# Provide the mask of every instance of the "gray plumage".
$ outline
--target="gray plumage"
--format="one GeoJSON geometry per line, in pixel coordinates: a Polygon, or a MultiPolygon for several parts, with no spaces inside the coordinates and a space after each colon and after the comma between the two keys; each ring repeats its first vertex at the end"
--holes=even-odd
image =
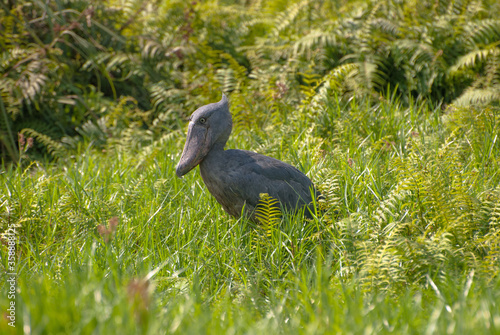
{"type": "Polygon", "coordinates": [[[232,121],[228,106],[227,98],[223,95],[222,100],[199,108],[191,115],[186,142],[182,155],[175,173],[181,178],[198,164],[204,182],[210,192],[222,206],[225,211],[236,218],[240,218],[243,207],[251,219],[255,221],[254,210],[260,198],[260,193],[266,193],[279,200],[280,204],[288,211],[294,211],[312,202],[312,194],[318,194],[309,178],[293,166],[273,158],[245,150],[223,150],[232,129],[232,121]]]}

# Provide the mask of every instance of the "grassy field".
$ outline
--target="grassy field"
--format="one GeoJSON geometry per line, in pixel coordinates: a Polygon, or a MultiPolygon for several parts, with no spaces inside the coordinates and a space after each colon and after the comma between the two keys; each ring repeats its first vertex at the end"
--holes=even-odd
{"type": "Polygon", "coordinates": [[[351,1],[277,0],[144,1],[140,0],[81,1],[0,0],[0,266],[3,270],[0,282],[0,334],[261,334],[288,333],[311,334],[500,334],[500,3],[496,0],[351,1]],[[316,204],[323,211],[312,219],[288,216],[264,218],[259,224],[229,217],[206,189],[197,169],[180,179],[174,173],[184,144],[187,116],[200,106],[219,100],[223,91],[228,97],[235,127],[227,147],[252,150],[290,163],[308,175],[325,197],[316,204]]]}
{"type": "MultiPolygon", "coordinates": [[[[326,197],[323,216],[308,220],[284,216],[277,225],[256,226],[243,219],[229,218],[206,190],[197,170],[178,180],[173,171],[182,151],[184,132],[167,133],[164,138],[138,150],[116,147],[110,152],[95,151],[90,144],[82,145],[76,155],[56,164],[34,163],[28,167],[8,168],[1,174],[1,220],[16,227],[16,332],[34,334],[95,333],[308,333],[336,333],[495,334],[500,332],[499,248],[500,190],[498,186],[500,149],[497,139],[500,117],[490,109],[430,109],[427,104],[404,107],[396,100],[383,100],[376,104],[353,101],[345,105],[334,99],[323,102],[328,107],[316,115],[293,113],[280,124],[261,129],[237,127],[228,146],[258,151],[294,164],[310,176],[326,197]]],[[[1,311],[5,314],[10,301],[5,293],[0,296],[1,311]]],[[[14,332],[5,320],[1,324],[2,334],[14,332]]],[[[4,267],[8,255],[7,242],[1,252],[4,267]]],[[[2,292],[8,292],[7,281],[2,279],[2,292]]]]}

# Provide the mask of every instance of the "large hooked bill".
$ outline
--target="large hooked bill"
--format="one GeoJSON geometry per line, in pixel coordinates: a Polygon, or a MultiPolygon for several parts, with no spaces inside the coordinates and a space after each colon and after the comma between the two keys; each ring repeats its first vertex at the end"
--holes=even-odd
{"type": "Polygon", "coordinates": [[[176,173],[178,177],[182,177],[198,165],[208,153],[210,149],[210,136],[208,128],[196,126],[195,122],[190,122],[189,125],[186,141],[180,160],[176,168],[176,173]]]}

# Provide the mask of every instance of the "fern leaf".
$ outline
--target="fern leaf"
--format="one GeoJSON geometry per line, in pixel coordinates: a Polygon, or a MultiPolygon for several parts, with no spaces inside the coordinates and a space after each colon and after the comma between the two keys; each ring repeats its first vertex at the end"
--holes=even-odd
{"type": "Polygon", "coordinates": [[[295,42],[292,48],[292,54],[294,57],[301,56],[306,56],[307,59],[311,59],[313,50],[320,48],[330,47],[336,44],[337,34],[329,33],[319,30],[314,30],[301,38],[295,42]]]}
{"type": "Polygon", "coordinates": [[[455,65],[450,68],[450,72],[455,72],[460,69],[474,67],[478,63],[483,62],[487,59],[491,57],[496,57],[500,55],[500,49],[496,48],[489,48],[487,49],[481,49],[472,51],[461,57],[457,61],[455,65]]]}
{"type": "Polygon", "coordinates": [[[44,145],[49,153],[53,156],[57,158],[61,158],[68,154],[62,144],[54,140],[50,137],[46,135],[29,128],[26,128],[21,131],[22,134],[28,134],[28,136],[35,138],[38,142],[44,145]]]}
{"type": "Polygon", "coordinates": [[[279,208],[279,204],[278,200],[270,196],[266,193],[261,193],[259,202],[256,207],[255,212],[255,216],[261,225],[262,230],[263,230],[268,238],[270,238],[272,234],[273,228],[277,225],[279,221],[281,216],[281,212],[279,208]]]}
{"type": "Polygon", "coordinates": [[[308,6],[311,0],[306,0],[301,2],[300,2],[293,5],[288,9],[282,13],[278,14],[276,20],[276,24],[273,30],[273,35],[278,36],[292,24],[302,12],[302,9],[307,6],[308,6]]]}
{"type": "Polygon", "coordinates": [[[500,85],[495,86],[486,88],[472,88],[468,89],[461,95],[456,99],[452,103],[457,106],[480,105],[483,105],[491,103],[495,101],[500,101],[500,85]]]}
{"type": "Polygon", "coordinates": [[[387,20],[389,19],[379,18],[375,18],[377,19],[373,19],[370,23],[371,26],[386,34],[394,36],[397,36],[400,32],[398,25],[393,21],[387,20]]]}
{"type": "Polygon", "coordinates": [[[479,21],[473,21],[466,25],[466,29],[468,38],[470,45],[476,45],[481,44],[485,45],[498,42],[500,39],[500,20],[496,19],[484,19],[479,21]]]}

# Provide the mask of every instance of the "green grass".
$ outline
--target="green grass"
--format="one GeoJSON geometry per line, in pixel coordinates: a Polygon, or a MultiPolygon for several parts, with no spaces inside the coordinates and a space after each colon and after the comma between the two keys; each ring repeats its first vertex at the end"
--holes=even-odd
{"type": "MultiPolygon", "coordinates": [[[[206,190],[197,170],[178,180],[174,171],[183,146],[184,134],[173,133],[150,145],[128,149],[117,144],[102,152],[89,145],[80,147],[77,154],[54,163],[37,163],[5,168],[0,175],[0,208],[2,231],[11,223],[18,230],[17,267],[16,329],[1,321],[0,333],[61,334],[253,333],[444,334],[500,334],[500,264],[499,109],[443,109],[425,104],[403,105],[391,97],[376,103],[352,100],[348,104],[331,97],[314,110],[282,105],[279,112],[287,116],[278,122],[269,119],[261,128],[238,125],[228,146],[254,150],[287,161],[307,173],[325,196],[322,215],[310,221],[286,216],[276,225],[268,225],[266,231],[244,219],[236,220],[228,216],[206,190]]],[[[5,243],[0,249],[2,266],[7,267],[8,250],[5,243]]],[[[5,293],[0,296],[0,309],[5,312],[10,301],[5,293]]],[[[7,292],[6,278],[1,280],[1,292],[7,292]]]]}

